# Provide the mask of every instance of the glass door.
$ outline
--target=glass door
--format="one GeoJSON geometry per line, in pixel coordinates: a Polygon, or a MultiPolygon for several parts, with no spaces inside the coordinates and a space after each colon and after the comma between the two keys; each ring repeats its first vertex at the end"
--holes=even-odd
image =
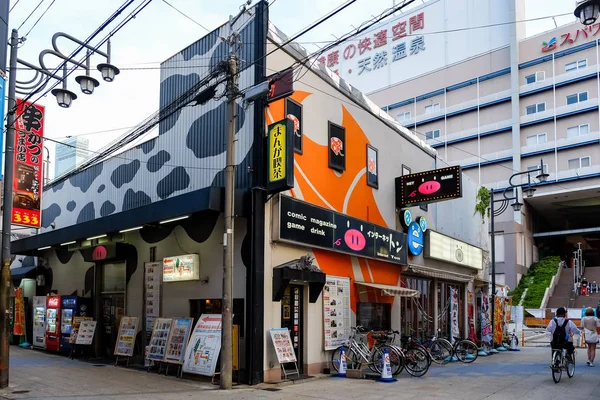
{"type": "Polygon", "coordinates": [[[61,334],[65,335],[69,335],[71,334],[73,315],[73,309],[63,309],[62,311],[61,328],[61,334]]]}
{"type": "Polygon", "coordinates": [[[48,309],[47,312],[47,323],[46,327],[47,332],[52,333],[57,333],[57,323],[56,319],[57,315],[57,310],[55,309],[48,309]]]}
{"type": "Polygon", "coordinates": [[[304,286],[290,285],[286,290],[281,302],[282,309],[281,312],[281,327],[289,329],[291,338],[297,361],[299,372],[302,373],[303,365],[303,314],[303,298],[304,286]]]}

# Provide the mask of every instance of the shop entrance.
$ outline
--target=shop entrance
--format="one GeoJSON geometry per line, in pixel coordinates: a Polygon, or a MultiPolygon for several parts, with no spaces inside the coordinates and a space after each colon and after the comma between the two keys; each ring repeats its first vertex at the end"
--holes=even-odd
{"type": "Polygon", "coordinates": [[[289,329],[291,338],[296,356],[299,373],[303,373],[303,317],[304,313],[303,306],[303,298],[304,286],[296,285],[289,285],[285,290],[284,296],[281,300],[281,327],[289,329]]]}
{"type": "Polygon", "coordinates": [[[464,285],[459,283],[453,283],[441,281],[437,281],[438,301],[438,318],[439,328],[441,331],[441,337],[450,338],[453,324],[458,325],[459,337],[464,336],[464,308],[464,285]],[[455,304],[451,298],[452,290],[456,290],[458,295],[458,300],[455,304]],[[452,310],[454,306],[458,308],[457,318],[453,316],[452,310]]]}
{"type": "Polygon", "coordinates": [[[101,270],[101,284],[99,300],[101,317],[99,321],[100,325],[100,332],[99,337],[101,345],[100,350],[103,356],[109,358],[114,358],[114,354],[115,344],[117,340],[120,321],[122,316],[126,313],[126,264],[124,263],[107,263],[100,266],[101,270]]]}

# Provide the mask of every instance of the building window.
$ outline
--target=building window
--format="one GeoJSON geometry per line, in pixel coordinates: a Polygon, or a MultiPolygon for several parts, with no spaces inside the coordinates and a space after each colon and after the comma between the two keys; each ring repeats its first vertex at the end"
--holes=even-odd
{"type": "Polygon", "coordinates": [[[583,92],[575,94],[569,95],[566,97],[567,101],[567,105],[575,104],[579,102],[587,101],[588,99],[588,92],[583,92]]]}
{"type": "Polygon", "coordinates": [[[588,124],[583,124],[581,125],[575,126],[567,128],[567,137],[570,138],[589,134],[590,132],[590,125],[588,124]]]}
{"type": "Polygon", "coordinates": [[[328,122],[329,127],[328,128],[329,135],[328,164],[329,168],[341,172],[345,171],[346,167],[346,161],[345,157],[346,149],[346,141],[345,128],[335,124],[328,122]]]}
{"type": "Polygon", "coordinates": [[[526,107],[526,114],[529,115],[537,113],[544,112],[545,110],[545,103],[539,103],[537,104],[531,105],[526,107]]]}
{"type": "Polygon", "coordinates": [[[591,165],[591,160],[590,156],[585,156],[587,157],[582,157],[570,159],[568,161],[568,166],[569,170],[571,170],[588,167],[591,165]]]}
{"type": "Polygon", "coordinates": [[[433,130],[425,133],[426,139],[426,140],[430,140],[439,138],[440,136],[440,130],[433,130]]]}
{"type": "Polygon", "coordinates": [[[357,309],[356,324],[364,327],[369,330],[387,330],[391,329],[391,304],[387,303],[367,303],[359,302],[357,305],[357,309]]]}
{"type": "MultiPolygon", "coordinates": [[[[529,166],[527,167],[527,171],[531,171],[535,170],[539,168],[539,165],[532,165],[534,166],[529,166]]],[[[548,165],[546,164],[544,164],[543,167],[543,172],[547,174],[548,169],[548,165]]]]}
{"type": "Polygon", "coordinates": [[[545,71],[539,71],[535,73],[527,76],[525,78],[526,84],[530,84],[541,81],[545,80],[545,71]]]}
{"type": "Polygon", "coordinates": [[[536,145],[540,144],[547,143],[547,134],[545,133],[540,133],[540,134],[528,136],[526,140],[526,142],[527,146],[536,145]]]}
{"type": "Polygon", "coordinates": [[[427,114],[435,112],[440,110],[440,105],[439,103],[435,103],[427,106],[425,106],[425,113],[427,114]]]}
{"type": "Polygon", "coordinates": [[[569,63],[565,65],[565,69],[566,73],[577,71],[578,69],[582,69],[587,67],[587,61],[588,60],[585,59],[569,63]]]}
{"type": "Polygon", "coordinates": [[[398,121],[406,121],[411,119],[411,112],[409,111],[405,112],[404,112],[397,114],[398,121]]]}

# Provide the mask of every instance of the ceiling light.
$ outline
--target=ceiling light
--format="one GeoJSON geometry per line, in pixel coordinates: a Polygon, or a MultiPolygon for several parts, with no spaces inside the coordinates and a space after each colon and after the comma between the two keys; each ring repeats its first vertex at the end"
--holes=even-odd
{"type": "Polygon", "coordinates": [[[107,234],[104,234],[100,235],[87,238],[86,240],[92,240],[102,238],[107,236],[107,234]]]}
{"type": "Polygon", "coordinates": [[[62,243],[61,246],[65,246],[69,245],[74,244],[77,242],[75,241],[68,241],[70,242],[62,243]]]}
{"type": "Polygon", "coordinates": [[[139,230],[143,228],[143,226],[137,226],[139,227],[127,228],[129,229],[120,230],[119,233],[124,233],[132,231],[139,230]]]}
{"type": "Polygon", "coordinates": [[[179,217],[166,220],[158,222],[160,223],[158,224],[166,224],[172,222],[189,218],[189,215],[184,216],[180,217],[179,217]]]}
{"type": "Polygon", "coordinates": [[[38,251],[49,249],[52,247],[50,246],[46,246],[44,247],[38,248],[38,251]]]}

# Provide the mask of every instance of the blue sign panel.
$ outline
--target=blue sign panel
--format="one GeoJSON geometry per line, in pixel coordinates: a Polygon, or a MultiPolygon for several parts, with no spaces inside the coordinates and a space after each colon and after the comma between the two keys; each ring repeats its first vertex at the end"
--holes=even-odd
{"type": "Polygon", "coordinates": [[[424,235],[422,230],[420,226],[417,222],[412,222],[408,228],[408,235],[407,239],[408,245],[408,249],[411,254],[415,256],[419,256],[422,253],[424,244],[424,235]]]}

